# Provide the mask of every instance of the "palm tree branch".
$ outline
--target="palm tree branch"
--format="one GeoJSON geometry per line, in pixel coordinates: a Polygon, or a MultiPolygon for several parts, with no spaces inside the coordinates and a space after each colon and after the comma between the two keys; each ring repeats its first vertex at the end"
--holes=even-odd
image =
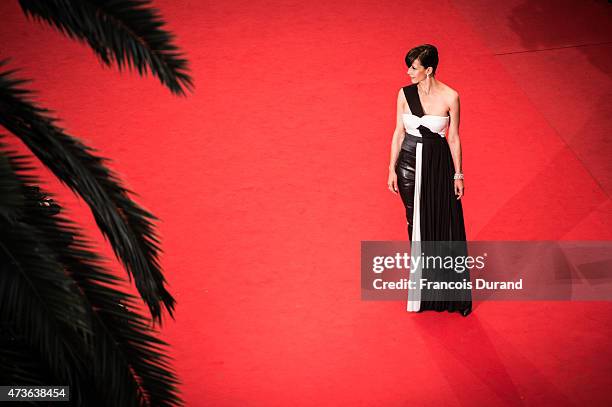
{"type": "MultiPolygon", "coordinates": [[[[177,394],[177,381],[169,366],[168,357],[163,354],[168,344],[147,333],[151,329],[147,324],[147,320],[129,309],[136,306],[134,297],[112,288],[119,279],[101,268],[101,258],[88,248],[92,245],[79,234],[75,225],[57,212],[51,213],[47,207],[38,204],[44,195],[24,182],[29,200],[36,203],[27,205],[20,220],[27,220],[28,226],[41,232],[36,236],[36,241],[44,241],[62,266],[74,285],[78,287],[81,299],[92,334],[86,337],[88,356],[93,361],[87,367],[92,370],[93,382],[98,392],[104,394],[108,405],[137,406],[161,405],[176,406],[182,403],[177,394]]],[[[25,175],[25,166],[8,151],[7,157],[18,178],[25,175]]],[[[73,316],[73,322],[79,318],[73,316]]]]}
{"type": "Polygon", "coordinates": [[[84,351],[84,343],[91,334],[87,328],[87,320],[73,280],[66,275],[55,258],[53,252],[44,244],[40,232],[33,227],[22,222],[10,223],[4,218],[0,218],[0,258],[2,269],[0,276],[0,326],[15,326],[22,335],[30,341],[29,345],[35,347],[46,358],[45,362],[60,381],[74,384],[74,391],[79,394],[83,389],[80,384],[86,381],[86,367],[80,358],[84,351]]]}
{"type": "Polygon", "coordinates": [[[86,42],[99,57],[104,64],[110,66],[115,60],[120,70],[126,65],[130,68],[135,67],[141,75],[149,70],[166,86],[175,94],[185,96],[185,89],[193,90],[193,80],[187,73],[189,64],[173,41],[175,36],[162,28],[165,24],[156,8],[151,7],[151,0],[18,0],[25,15],[36,20],[45,21],[67,36],[86,42]]]}
{"type": "MultiPolygon", "coordinates": [[[[35,156],[57,176],[59,180],[81,196],[90,207],[95,220],[101,231],[108,239],[115,254],[124,265],[131,280],[133,276],[138,291],[150,310],[153,319],[161,323],[161,302],[172,317],[175,301],[165,287],[165,280],[158,261],[158,255],[161,251],[158,238],[154,230],[152,221],[158,219],[134,202],[128,195],[131,191],[124,188],[120,180],[104,163],[105,159],[92,154],[94,150],[54,125],[55,119],[48,115],[48,110],[39,107],[28,99],[31,94],[27,89],[16,86],[20,81],[9,76],[4,72],[0,72],[0,124],[22,140],[35,156]]],[[[7,61],[0,61],[1,66],[7,61]]]]}

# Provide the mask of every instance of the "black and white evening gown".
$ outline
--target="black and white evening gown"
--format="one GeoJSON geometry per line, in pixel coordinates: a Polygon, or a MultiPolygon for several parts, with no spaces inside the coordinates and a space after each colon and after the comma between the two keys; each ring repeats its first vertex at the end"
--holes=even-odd
{"type": "MultiPolygon", "coordinates": [[[[446,116],[425,115],[418,95],[417,84],[412,84],[403,88],[410,111],[402,115],[406,133],[395,167],[400,195],[406,210],[407,225],[412,257],[420,254],[431,255],[467,255],[467,244],[461,200],[457,200],[454,191],[454,167],[451,153],[445,134],[451,118],[446,116]]],[[[453,270],[435,268],[435,266],[425,267],[421,264],[411,269],[410,280],[416,288],[408,290],[407,312],[416,312],[428,310],[458,312],[465,316],[471,312],[472,306],[471,289],[447,290],[422,288],[420,280],[433,282],[437,281],[470,282],[468,269],[459,274],[453,270]]]]}

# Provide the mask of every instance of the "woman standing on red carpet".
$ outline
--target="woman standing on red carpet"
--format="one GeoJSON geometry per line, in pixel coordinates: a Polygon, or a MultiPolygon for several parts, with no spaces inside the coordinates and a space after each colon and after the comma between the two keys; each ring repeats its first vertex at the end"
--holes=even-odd
{"type": "MultiPolygon", "coordinates": [[[[400,89],[397,98],[397,120],[392,142],[389,168],[388,187],[391,192],[400,194],[406,213],[408,236],[411,243],[411,253],[413,257],[423,254],[438,255],[467,255],[466,237],[461,199],[464,194],[464,190],[459,133],[459,95],[455,90],[435,78],[439,58],[436,47],[426,43],[410,50],[405,57],[411,84],[400,89]],[[453,241],[451,245],[441,243],[453,241]]],[[[465,316],[471,312],[472,304],[470,287],[452,290],[423,288],[423,282],[470,282],[468,269],[460,273],[452,270],[418,266],[411,269],[410,278],[415,288],[409,289],[407,310],[413,312],[428,310],[458,312],[465,316]]]]}

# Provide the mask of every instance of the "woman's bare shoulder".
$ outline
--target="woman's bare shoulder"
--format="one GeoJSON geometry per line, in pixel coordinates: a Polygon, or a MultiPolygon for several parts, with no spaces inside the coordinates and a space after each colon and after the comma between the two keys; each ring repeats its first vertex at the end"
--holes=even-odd
{"type": "Polygon", "coordinates": [[[404,105],[408,103],[407,102],[404,91],[404,87],[400,87],[402,88],[399,88],[397,97],[399,102],[404,105]]]}
{"type": "Polygon", "coordinates": [[[454,99],[458,97],[459,95],[458,91],[453,88],[447,84],[442,82],[438,80],[439,84],[443,85],[442,86],[442,91],[445,96],[446,97],[450,99],[454,99]]]}

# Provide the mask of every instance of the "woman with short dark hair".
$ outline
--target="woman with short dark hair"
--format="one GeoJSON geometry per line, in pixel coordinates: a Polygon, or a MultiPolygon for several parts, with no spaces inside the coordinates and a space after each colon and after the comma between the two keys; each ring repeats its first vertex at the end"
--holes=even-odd
{"type": "MultiPolygon", "coordinates": [[[[388,187],[391,192],[400,194],[406,213],[408,236],[411,243],[411,253],[414,257],[422,254],[437,255],[467,255],[466,237],[461,199],[464,194],[464,188],[459,131],[459,95],[455,90],[435,77],[439,60],[436,46],[425,44],[409,50],[405,58],[412,84],[400,88],[397,97],[397,111],[396,128],[392,139],[388,181],[388,187]],[[455,242],[445,244],[439,242],[455,242]]],[[[410,278],[415,284],[415,289],[409,289],[407,311],[419,312],[426,310],[457,311],[466,316],[472,311],[471,289],[446,290],[421,289],[423,279],[427,282],[469,282],[469,271],[460,272],[439,268],[417,266],[411,269],[410,278]]]]}

